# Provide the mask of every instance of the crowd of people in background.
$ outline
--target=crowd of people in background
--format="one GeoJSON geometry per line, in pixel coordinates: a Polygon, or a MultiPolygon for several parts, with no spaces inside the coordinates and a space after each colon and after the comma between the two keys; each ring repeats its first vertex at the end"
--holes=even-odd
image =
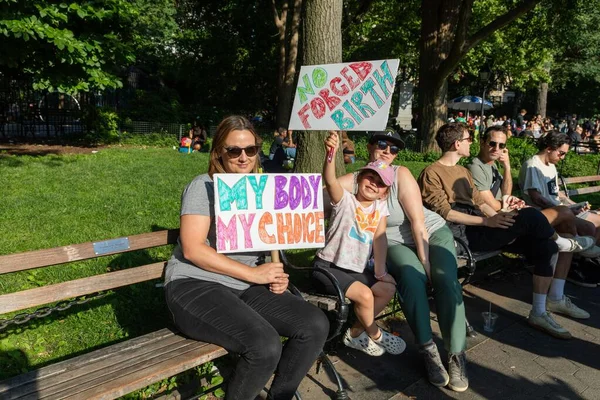
{"type": "Polygon", "coordinates": [[[594,118],[580,118],[575,114],[562,117],[544,117],[540,114],[534,115],[528,115],[527,110],[522,109],[514,118],[510,118],[506,115],[498,116],[491,114],[484,116],[483,122],[480,115],[471,115],[467,116],[462,112],[449,114],[447,122],[462,122],[467,124],[470,130],[477,134],[492,126],[502,127],[506,132],[508,138],[515,137],[524,137],[536,140],[541,138],[551,131],[557,131],[568,135],[572,142],[572,150],[578,153],[596,152],[600,146],[600,117],[594,118]]]}

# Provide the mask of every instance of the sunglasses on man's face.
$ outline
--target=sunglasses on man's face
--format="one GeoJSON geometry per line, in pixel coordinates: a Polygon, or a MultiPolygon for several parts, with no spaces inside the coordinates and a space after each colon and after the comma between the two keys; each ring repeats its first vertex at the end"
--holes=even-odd
{"type": "Polygon", "coordinates": [[[557,149],[557,152],[560,158],[561,157],[562,157],[566,155],[568,153],[564,151],[558,151],[557,149]]]}
{"type": "Polygon", "coordinates": [[[499,143],[495,141],[490,141],[489,144],[490,147],[493,148],[498,147],[500,149],[505,149],[506,147],[506,143],[499,143]]]}
{"type": "Polygon", "coordinates": [[[389,146],[389,150],[392,155],[396,155],[400,151],[399,147],[395,145],[391,145],[386,141],[382,140],[378,140],[375,144],[376,144],[377,148],[381,150],[386,150],[389,146]]]}
{"type": "Polygon", "coordinates": [[[237,158],[241,156],[243,150],[244,153],[245,151],[246,156],[251,157],[256,156],[259,150],[260,146],[254,145],[253,146],[249,146],[244,148],[241,148],[236,146],[230,147],[226,147],[225,149],[228,155],[233,158],[237,158]]]}

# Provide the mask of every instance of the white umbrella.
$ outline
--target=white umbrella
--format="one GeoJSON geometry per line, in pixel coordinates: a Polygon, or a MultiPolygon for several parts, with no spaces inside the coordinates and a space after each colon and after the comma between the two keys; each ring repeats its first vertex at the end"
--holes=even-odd
{"type": "MultiPolygon", "coordinates": [[[[453,99],[449,101],[447,105],[449,109],[458,110],[473,111],[477,111],[481,110],[482,106],[482,98],[477,96],[462,96],[453,99]]],[[[486,100],[483,103],[483,109],[486,110],[493,108],[493,105],[490,101],[486,100]]]]}

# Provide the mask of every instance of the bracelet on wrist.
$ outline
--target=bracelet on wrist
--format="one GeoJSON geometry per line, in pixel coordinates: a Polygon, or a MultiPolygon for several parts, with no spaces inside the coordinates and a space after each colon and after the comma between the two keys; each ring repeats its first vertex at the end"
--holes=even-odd
{"type": "Polygon", "coordinates": [[[386,270],[383,274],[378,276],[379,275],[374,274],[374,276],[377,280],[381,280],[383,278],[387,275],[388,275],[388,273],[386,270]]]}

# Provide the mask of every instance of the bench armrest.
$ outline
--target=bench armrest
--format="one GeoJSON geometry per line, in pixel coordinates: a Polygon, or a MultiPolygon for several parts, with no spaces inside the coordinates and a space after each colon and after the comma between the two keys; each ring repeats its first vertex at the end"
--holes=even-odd
{"type": "Polygon", "coordinates": [[[467,284],[470,280],[474,274],[476,268],[475,259],[472,252],[469,248],[466,242],[460,237],[454,236],[455,243],[457,244],[457,249],[462,249],[463,251],[461,255],[462,257],[466,258],[466,263],[465,267],[468,269],[467,275],[465,279],[462,283],[463,286],[467,284]]]}

